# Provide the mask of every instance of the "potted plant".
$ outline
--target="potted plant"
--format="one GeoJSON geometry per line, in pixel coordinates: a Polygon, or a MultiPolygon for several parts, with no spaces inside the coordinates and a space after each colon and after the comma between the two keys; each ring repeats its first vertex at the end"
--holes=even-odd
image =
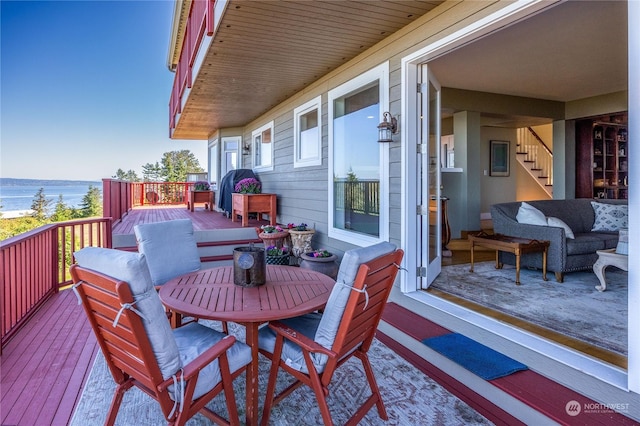
{"type": "Polygon", "coordinates": [[[338,272],[337,256],[324,249],[321,249],[301,254],[302,263],[300,263],[300,267],[322,273],[329,276],[335,280],[338,272]]]}
{"type": "Polygon", "coordinates": [[[254,178],[246,178],[241,180],[236,184],[234,189],[236,193],[249,194],[261,194],[261,182],[254,178]]]}
{"type": "Polygon", "coordinates": [[[196,191],[210,191],[210,185],[208,182],[204,181],[197,181],[194,183],[193,190],[196,191]]]}
{"type": "Polygon", "coordinates": [[[290,256],[288,248],[286,246],[284,247],[268,246],[266,249],[266,263],[274,265],[289,265],[289,260],[290,256]]]}
{"type": "Polygon", "coordinates": [[[304,253],[312,251],[311,241],[316,229],[308,228],[308,225],[304,223],[296,224],[290,222],[287,226],[291,240],[292,254],[298,258],[304,253]]]}
{"type": "Polygon", "coordinates": [[[195,203],[205,203],[205,208],[213,211],[213,194],[211,190],[210,184],[206,181],[196,181],[189,192],[188,191],[187,208],[193,212],[195,203]]]}
{"type": "Polygon", "coordinates": [[[258,237],[262,240],[265,246],[274,246],[280,248],[282,248],[284,244],[284,240],[288,237],[289,232],[278,225],[273,226],[271,225],[264,225],[259,228],[256,228],[256,232],[258,233],[258,237]]]}

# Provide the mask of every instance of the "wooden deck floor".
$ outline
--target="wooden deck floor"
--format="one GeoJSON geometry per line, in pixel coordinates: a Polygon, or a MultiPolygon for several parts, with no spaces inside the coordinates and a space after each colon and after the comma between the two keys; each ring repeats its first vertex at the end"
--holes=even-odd
{"type": "Polygon", "coordinates": [[[2,375],[0,389],[1,425],[64,425],[68,424],[92,366],[98,346],[82,307],[78,305],[75,295],[72,290],[63,290],[50,299],[4,348],[1,358],[1,367],[2,375]]]}
{"type": "MultiPolygon", "coordinates": [[[[203,207],[196,207],[192,213],[185,205],[163,205],[161,206],[149,206],[137,207],[133,209],[117,224],[113,228],[113,234],[133,234],[133,227],[138,224],[143,223],[152,223],[177,219],[192,219],[194,230],[199,231],[218,229],[226,229],[243,228],[239,220],[234,222],[223,213],[221,212],[205,210],[203,207]]],[[[248,227],[259,227],[263,225],[268,225],[270,221],[264,220],[260,221],[250,216],[248,227]]]]}
{"type": "MultiPolygon", "coordinates": [[[[17,333],[4,349],[0,361],[2,376],[0,390],[0,425],[67,425],[70,421],[93,364],[98,347],[82,308],[71,290],[63,290],[48,301],[22,330],[17,333]]],[[[569,424],[564,422],[562,416],[564,405],[557,402],[570,400],[587,401],[584,397],[531,372],[513,376],[506,379],[498,379],[495,384],[506,392],[517,394],[519,399],[562,423],[569,424]],[[533,382],[538,386],[531,391],[533,382]]],[[[387,336],[378,335],[381,340],[424,372],[497,424],[518,424],[512,416],[495,406],[489,401],[443,373],[420,357],[416,356],[387,336]]],[[[442,328],[431,322],[397,306],[391,306],[383,313],[383,320],[419,340],[427,336],[424,332],[442,334],[442,328]]],[[[608,425],[639,424],[628,418],[618,414],[595,416],[593,424],[608,425]]]]}

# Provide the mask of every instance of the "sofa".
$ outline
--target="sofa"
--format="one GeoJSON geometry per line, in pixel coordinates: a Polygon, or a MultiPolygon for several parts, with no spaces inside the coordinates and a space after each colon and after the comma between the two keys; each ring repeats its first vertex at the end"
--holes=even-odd
{"type": "MultiPolygon", "coordinates": [[[[564,273],[591,269],[598,258],[597,250],[616,248],[618,241],[618,230],[628,227],[628,213],[627,200],[593,199],[567,199],[501,203],[490,206],[494,233],[523,238],[550,241],[547,260],[547,270],[554,272],[558,283],[564,280],[564,273]]],[[[542,269],[542,252],[521,255],[521,267],[542,269]]],[[[499,252],[499,261],[505,264],[515,265],[515,255],[511,253],[499,252]]]]}

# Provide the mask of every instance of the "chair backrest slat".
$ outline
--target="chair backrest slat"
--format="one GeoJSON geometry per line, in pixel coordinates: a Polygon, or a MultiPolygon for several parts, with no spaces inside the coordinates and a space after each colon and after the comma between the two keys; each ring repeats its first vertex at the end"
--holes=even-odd
{"type": "MultiPolygon", "coordinates": [[[[393,252],[379,257],[361,265],[358,270],[351,294],[348,299],[344,314],[332,349],[339,354],[338,360],[360,346],[366,351],[372,342],[385,305],[396,277],[403,253],[400,249],[393,252]],[[364,290],[368,295],[368,302],[365,293],[357,290],[364,290]]],[[[328,364],[326,368],[335,368],[335,365],[328,364]]]]}
{"type": "Polygon", "coordinates": [[[116,382],[121,384],[126,377],[133,377],[145,386],[153,391],[163,380],[159,367],[155,358],[141,319],[136,313],[128,309],[123,310],[116,327],[112,327],[121,305],[135,302],[128,284],[91,270],[73,264],[71,271],[75,282],[81,282],[78,291],[83,302],[83,306],[93,328],[99,344],[105,357],[106,362],[116,382]]]}

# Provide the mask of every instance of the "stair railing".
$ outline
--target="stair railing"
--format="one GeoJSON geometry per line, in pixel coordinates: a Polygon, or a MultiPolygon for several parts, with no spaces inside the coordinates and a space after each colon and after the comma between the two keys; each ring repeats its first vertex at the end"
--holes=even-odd
{"type": "Polygon", "coordinates": [[[517,157],[519,162],[545,192],[552,196],[553,190],[553,154],[551,150],[531,127],[518,128],[517,157]]]}

